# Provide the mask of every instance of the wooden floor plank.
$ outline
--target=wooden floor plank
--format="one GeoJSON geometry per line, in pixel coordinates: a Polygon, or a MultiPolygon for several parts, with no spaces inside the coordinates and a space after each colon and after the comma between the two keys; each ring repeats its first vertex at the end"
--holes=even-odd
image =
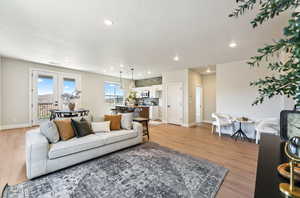
{"type": "MultiPolygon", "coordinates": [[[[197,127],[187,128],[174,125],[162,124],[162,125],[150,127],[150,141],[161,145],[198,158],[201,158],[228,168],[229,172],[226,177],[217,195],[218,198],[249,198],[254,196],[254,190],[258,153],[258,147],[256,144],[247,142],[235,141],[228,136],[220,137],[216,134],[211,134],[211,130],[210,125],[206,124],[197,127]]],[[[0,189],[2,189],[7,182],[11,185],[26,181],[25,156],[25,132],[30,129],[23,129],[5,130],[0,132],[0,189]]]]}

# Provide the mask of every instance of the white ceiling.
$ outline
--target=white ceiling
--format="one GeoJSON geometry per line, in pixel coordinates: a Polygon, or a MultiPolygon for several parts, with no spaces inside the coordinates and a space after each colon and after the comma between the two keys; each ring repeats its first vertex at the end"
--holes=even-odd
{"type": "Polygon", "coordinates": [[[257,48],[281,35],[282,29],[287,20],[287,15],[281,16],[260,28],[253,30],[248,22],[255,15],[249,14],[238,19],[228,18],[228,15],[236,5],[234,0],[108,0],[44,0],[40,1],[34,0],[0,0],[0,55],[7,56],[41,63],[57,65],[64,67],[102,73],[106,70],[105,74],[119,76],[120,64],[125,65],[125,77],[130,77],[129,66],[135,66],[135,78],[145,78],[159,75],[163,72],[176,69],[205,66],[209,64],[223,63],[238,60],[246,59],[255,54],[257,48]],[[114,26],[108,27],[103,24],[104,19],[109,19],[114,22],[114,26]],[[234,49],[227,47],[232,40],[239,45],[234,49]],[[177,62],[172,60],[176,54],[181,59],[177,62]],[[151,74],[146,73],[151,70],[151,74]]]}
{"type": "Polygon", "coordinates": [[[206,67],[202,67],[194,68],[192,70],[202,75],[206,75],[215,74],[216,72],[216,65],[207,65],[206,67]]]}

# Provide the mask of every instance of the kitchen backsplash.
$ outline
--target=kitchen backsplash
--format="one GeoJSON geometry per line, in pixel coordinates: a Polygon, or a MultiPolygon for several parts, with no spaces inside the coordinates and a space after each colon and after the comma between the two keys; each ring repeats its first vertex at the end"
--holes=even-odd
{"type": "Polygon", "coordinates": [[[159,98],[140,98],[139,97],[138,102],[140,105],[145,105],[154,106],[159,105],[159,98]]]}

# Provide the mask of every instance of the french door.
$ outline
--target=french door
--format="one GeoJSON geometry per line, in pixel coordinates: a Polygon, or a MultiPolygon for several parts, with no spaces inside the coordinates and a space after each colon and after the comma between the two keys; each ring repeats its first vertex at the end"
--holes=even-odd
{"type": "MultiPolygon", "coordinates": [[[[32,125],[37,125],[46,120],[50,119],[50,110],[57,109],[66,109],[67,107],[63,103],[61,96],[64,93],[71,93],[76,90],[80,90],[80,76],[75,74],[70,74],[39,70],[32,70],[31,73],[31,121],[32,125]]],[[[76,106],[80,105],[80,100],[76,102],[76,106]]]]}

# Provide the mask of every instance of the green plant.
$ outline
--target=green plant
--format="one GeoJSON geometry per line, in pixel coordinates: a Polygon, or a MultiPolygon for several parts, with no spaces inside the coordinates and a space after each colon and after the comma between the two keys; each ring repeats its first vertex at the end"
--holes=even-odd
{"type": "Polygon", "coordinates": [[[136,97],[137,92],[135,91],[130,91],[130,92],[127,98],[130,100],[136,100],[137,96],[136,97]]]}
{"type": "Polygon", "coordinates": [[[284,12],[290,11],[292,13],[288,21],[288,26],[284,27],[283,32],[283,37],[272,44],[266,45],[265,47],[258,49],[259,55],[252,57],[248,63],[252,67],[259,67],[262,63],[262,61],[266,62],[268,69],[276,73],[275,75],[266,77],[250,83],[250,85],[258,88],[258,96],[252,104],[255,105],[263,103],[266,98],[271,98],[276,95],[284,95],[288,97],[292,97],[296,102],[296,106],[300,106],[300,13],[295,10],[300,4],[300,0],[236,0],[238,6],[228,17],[237,17],[244,14],[248,10],[253,10],[257,5],[259,11],[255,18],[251,22],[253,28],[254,28],[275,17],[284,12]],[[287,58],[284,62],[277,59],[271,58],[277,56],[281,53],[286,53],[287,58]]]}

